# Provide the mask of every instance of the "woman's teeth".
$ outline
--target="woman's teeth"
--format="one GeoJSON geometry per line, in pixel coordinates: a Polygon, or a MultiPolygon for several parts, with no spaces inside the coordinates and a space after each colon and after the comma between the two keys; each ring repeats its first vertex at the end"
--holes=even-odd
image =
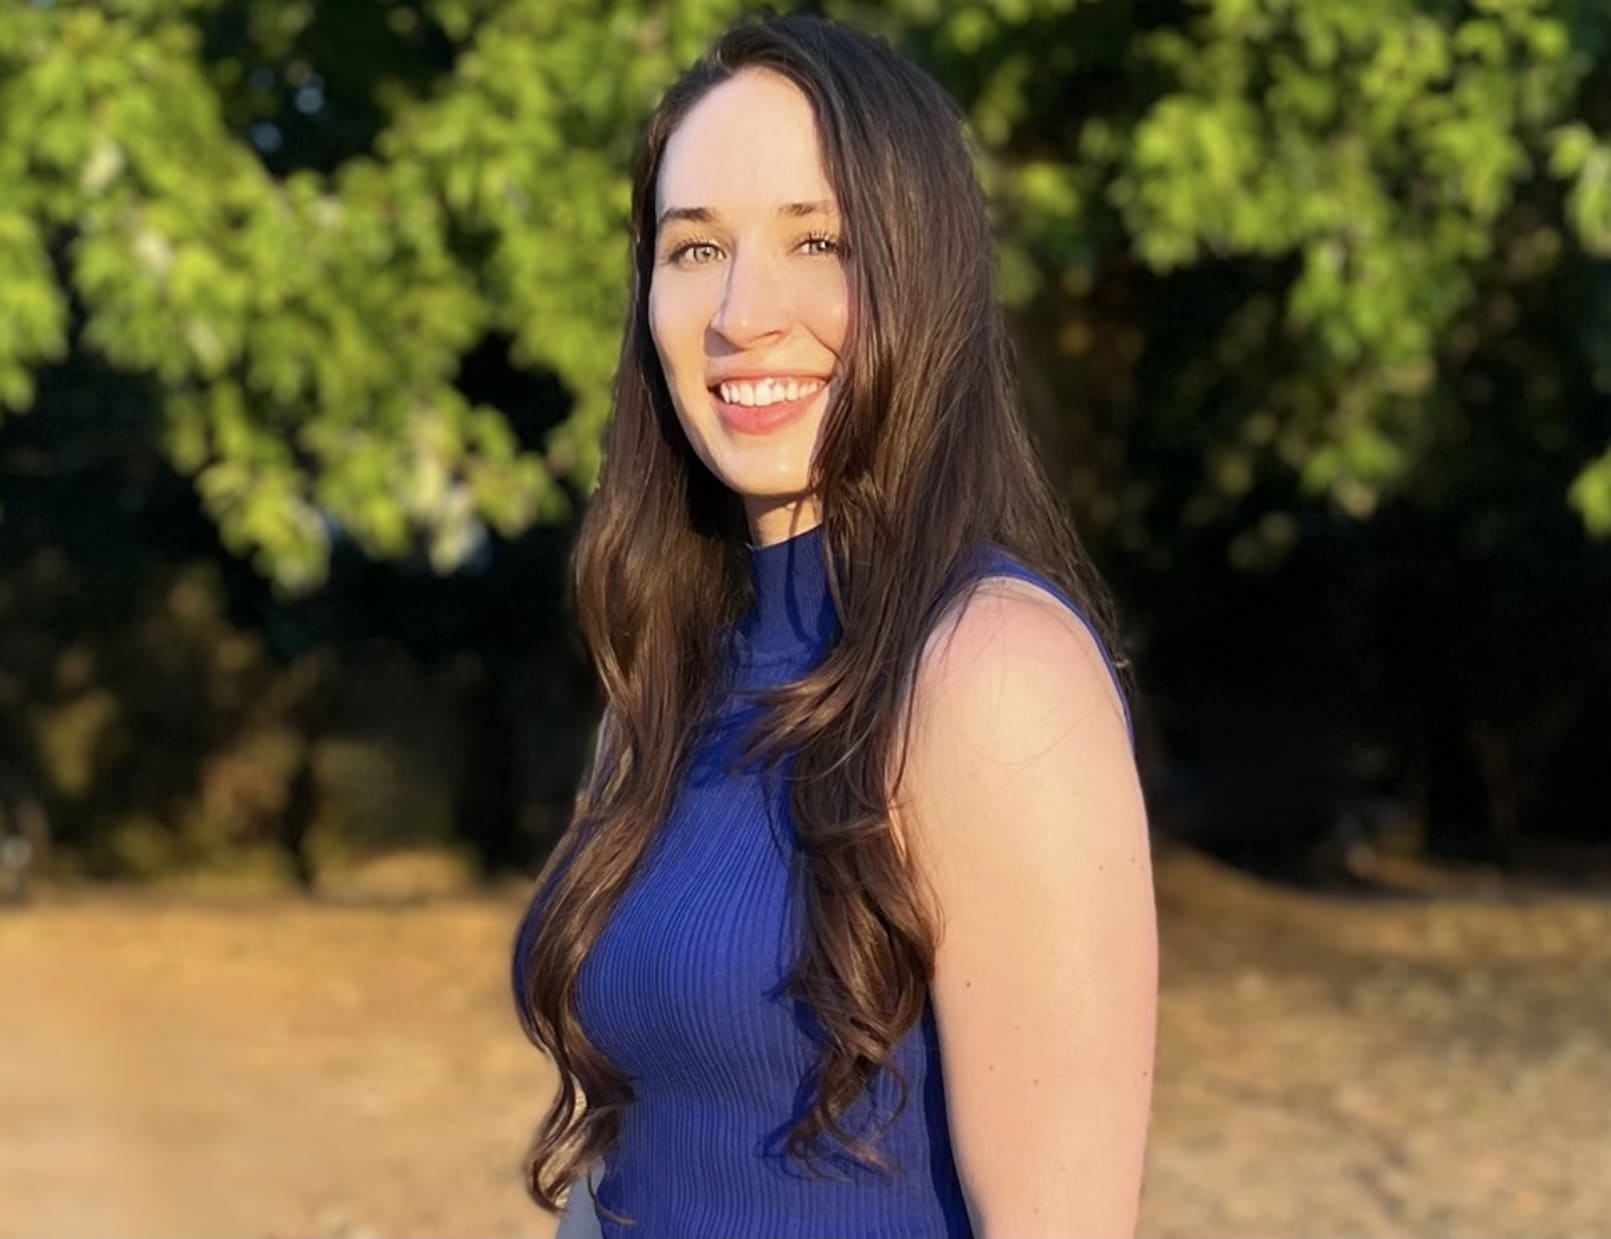
{"type": "Polygon", "coordinates": [[[816,379],[769,379],[758,382],[727,382],[717,385],[721,398],[729,403],[753,407],[761,407],[785,401],[791,401],[819,390],[823,385],[822,380],[816,379]]]}

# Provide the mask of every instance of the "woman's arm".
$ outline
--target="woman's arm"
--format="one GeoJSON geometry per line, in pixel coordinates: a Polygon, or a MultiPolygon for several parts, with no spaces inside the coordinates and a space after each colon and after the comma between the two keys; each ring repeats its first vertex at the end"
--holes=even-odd
{"type": "Polygon", "coordinates": [[[1154,1062],[1157,991],[1157,937],[1146,813],[1118,695],[1090,632],[1062,605],[1032,584],[993,580],[963,609],[945,640],[930,643],[914,684],[912,743],[898,796],[896,826],[932,885],[944,921],[933,986],[953,1147],[976,1233],[984,1239],[1039,1236],[1132,1237],[1137,1225],[1154,1062]]]}
{"type": "Polygon", "coordinates": [[[602,1239],[602,1231],[588,1187],[589,1180],[595,1187],[602,1176],[602,1166],[595,1162],[587,1173],[574,1181],[568,1193],[565,1207],[554,1239],[602,1239]]]}

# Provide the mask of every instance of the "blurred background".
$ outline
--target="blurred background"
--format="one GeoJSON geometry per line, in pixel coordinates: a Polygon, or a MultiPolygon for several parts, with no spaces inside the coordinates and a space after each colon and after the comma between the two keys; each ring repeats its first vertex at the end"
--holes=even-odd
{"type": "MultiPolygon", "coordinates": [[[[519,1165],[553,1081],[514,1021],[506,959],[533,874],[565,823],[600,702],[562,595],[570,543],[594,481],[627,290],[627,159],[657,94],[742,7],[728,0],[6,0],[0,11],[0,1235],[550,1235],[554,1223],[523,1196],[519,1165]]],[[[1141,1230],[1148,1235],[1611,1235],[1611,7],[1591,0],[898,0],[807,6],[883,34],[935,74],[966,109],[994,209],[1029,418],[1123,612],[1155,845],[1163,951],[1158,1078],[1141,1230]]]]}

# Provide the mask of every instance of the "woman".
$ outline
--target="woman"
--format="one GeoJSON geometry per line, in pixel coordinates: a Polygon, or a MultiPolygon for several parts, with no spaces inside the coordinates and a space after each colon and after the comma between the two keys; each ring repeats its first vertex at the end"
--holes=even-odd
{"type": "Polygon", "coordinates": [[[526,1033],[556,1061],[561,1091],[533,1143],[528,1190],[550,1210],[575,1182],[562,1234],[597,1221],[604,1235],[1106,1235],[1134,1233],[1155,1047],[1156,939],[1147,832],[1121,680],[1103,648],[1112,631],[1100,589],[1052,498],[1017,412],[985,210],[956,110],[937,85],[879,41],[823,21],[795,16],[740,23],[670,90],[649,122],[632,192],[634,280],[603,474],[575,552],[576,609],[608,702],[573,827],[545,866],[515,946],[514,986],[526,1033]]]}

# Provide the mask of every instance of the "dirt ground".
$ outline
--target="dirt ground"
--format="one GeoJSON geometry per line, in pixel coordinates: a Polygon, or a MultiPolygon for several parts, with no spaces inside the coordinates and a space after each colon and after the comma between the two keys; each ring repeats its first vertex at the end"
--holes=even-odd
{"type": "MultiPolygon", "coordinates": [[[[0,914],[0,1236],[550,1236],[554,1223],[524,1197],[517,1166],[552,1083],[543,1058],[522,1039],[507,992],[507,954],[524,891],[501,895],[349,900],[127,892],[57,893],[0,914]]],[[[1156,861],[1163,950],[1158,1072],[1141,1234],[1161,1236],[1611,1236],[1611,899],[1580,896],[1372,900],[1292,893],[1179,850],[1156,861]]]]}

